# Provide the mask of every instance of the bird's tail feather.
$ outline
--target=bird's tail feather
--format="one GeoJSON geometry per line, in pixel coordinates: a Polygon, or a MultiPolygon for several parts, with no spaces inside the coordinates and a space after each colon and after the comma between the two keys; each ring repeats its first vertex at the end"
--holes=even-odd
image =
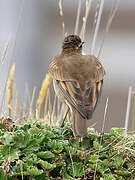
{"type": "Polygon", "coordinates": [[[84,137],[87,135],[87,125],[86,122],[87,124],[87,119],[86,119],[82,116],[81,115],[75,108],[71,109],[73,110],[72,123],[74,134],[75,136],[84,137]]]}

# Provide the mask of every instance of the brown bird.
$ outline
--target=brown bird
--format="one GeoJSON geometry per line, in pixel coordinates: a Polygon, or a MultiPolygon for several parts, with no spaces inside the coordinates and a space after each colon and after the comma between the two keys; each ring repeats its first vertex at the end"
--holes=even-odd
{"type": "Polygon", "coordinates": [[[72,117],[72,125],[73,131],[75,136],[84,137],[87,135],[87,127],[86,123],[89,118],[90,120],[95,109],[101,93],[105,72],[103,67],[99,61],[95,56],[91,55],[82,55],[82,46],[84,42],[82,42],[79,36],[75,35],[68,35],[64,40],[62,46],[62,50],[61,54],[54,57],[50,65],[50,72],[52,76],[53,80],[54,88],[57,96],[68,105],[71,111],[72,117]]]}

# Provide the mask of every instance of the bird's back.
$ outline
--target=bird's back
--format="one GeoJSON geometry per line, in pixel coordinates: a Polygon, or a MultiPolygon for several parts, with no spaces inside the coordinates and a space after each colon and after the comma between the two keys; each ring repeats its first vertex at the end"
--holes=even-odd
{"type": "Polygon", "coordinates": [[[60,55],[55,57],[50,66],[52,74],[55,72],[56,79],[59,80],[63,81],[67,80],[73,80],[78,81],[79,84],[81,89],[84,90],[89,82],[94,83],[99,81],[103,79],[104,73],[105,73],[103,68],[101,64],[95,56],[89,55],[75,54],[70,56],[66,56],[60,55]],[[56,72],[57,70],[57,74],[56,72]]]}

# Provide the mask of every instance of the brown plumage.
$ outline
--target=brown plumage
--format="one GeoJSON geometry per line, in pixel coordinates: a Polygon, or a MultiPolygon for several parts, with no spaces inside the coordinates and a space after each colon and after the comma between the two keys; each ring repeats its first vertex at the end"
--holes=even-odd
{"type": "Polygon", "coordinates": [[[62,101],[66,102],[66,103],[70,108],[72,115],[72,125],[75,137],[76,136],[83,137],[87,135],[87,128],[86,124],[87,120],[91,118],[96,106],[101,93],[104,78],[105,72],[103,67],[99,61],[95,56],[88,54],[90,55],[82,55],[82,45],[83,43],[78,35],[70,35],[65,38],[63,43],[62,46],[62,50],[61,54],[54,57],[50,65],[50,72],[52,76],[53,80],[54,86],[55,91],[58,97],[60,97],[62,101]]]}

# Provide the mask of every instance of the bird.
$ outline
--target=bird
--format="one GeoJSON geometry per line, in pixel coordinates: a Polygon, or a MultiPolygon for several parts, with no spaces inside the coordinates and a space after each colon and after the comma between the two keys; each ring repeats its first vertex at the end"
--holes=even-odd
{"type": "Polygon", "coordinates": [[[49,66],[49,71],[52,77],[54,89],[56,94],[61,100],[67,104],[70,110],[72,117],[71,119],[74,136],[82,138],[87,136],[87,120],[91,119],[101,95],[104,80],[105,72],[104,68],[100,61],[92,54],[83,55],[82,51],[82,47],[84,43],[78,35],[72,34],[65,37],[62,44],[62,48],[61,53],[55,56],[52,60],[49,66]]]}

